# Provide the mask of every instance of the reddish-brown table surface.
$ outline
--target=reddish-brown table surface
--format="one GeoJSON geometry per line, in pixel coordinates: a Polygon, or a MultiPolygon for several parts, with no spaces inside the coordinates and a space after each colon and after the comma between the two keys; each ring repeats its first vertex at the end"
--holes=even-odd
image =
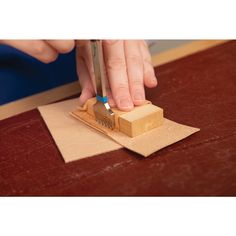
{"type": "Polygon", "coordinates": [[[45,124],[37,110],[33,110],[2,121],[0,123],[0,195],[118,195],[232,195],[236,196],[236,40],[175,61],[156,68],[156,72],[159,82],[158,89],[147,90],[147,97],[155,104],[164,108],[166,117],[175,121],[192,126],[201,128],[201,131],[152,155],[145,159],[130,151],[123,149],[65,164],[45,124]]]}

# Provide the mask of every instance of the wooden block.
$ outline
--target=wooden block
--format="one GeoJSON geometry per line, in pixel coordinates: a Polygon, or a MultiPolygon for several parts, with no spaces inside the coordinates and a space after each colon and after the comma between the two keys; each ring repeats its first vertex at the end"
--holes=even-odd
{"type": "MultiPolygon", "coordinates": [[[[136,106],[132,111],[128,112],[121,111],[116,108],[112,108],[113,112],[115,113],[116,121],[116,128],[118,128],[120,132],[124,133],[130,137],[134,137],[144,133],[151,130],[152,129],[162,125],[164,120],[163,113],[163,109],[152,104],[148,103],[148,101],[147,100],[147,104],[140,106],[136,106]]],[[[96,98],[92,98],[87,101],[87,113],[93,117],[95,120],[95,116],[93,110],[93,106],[96,102],[96,98]]]]}
{"type": "Polygon", "coordinates": [[[163,114],[163,109],[151,104],[146,104],[146,105],[139,107],[138,107],[134,110],[126,113],[119,116],[119,127],[120,131],[131,137],[134,137],[144,133],[163,124],[164,119],[163,114]]]}

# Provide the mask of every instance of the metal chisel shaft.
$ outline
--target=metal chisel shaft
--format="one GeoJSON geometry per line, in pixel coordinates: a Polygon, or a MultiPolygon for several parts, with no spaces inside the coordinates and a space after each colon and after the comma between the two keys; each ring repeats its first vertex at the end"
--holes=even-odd
{"type": "Polygon", "coordinates": [[[92,55],[94,68],[95,78],[95,82],[97,98],[103,100],[101,101],[105,102],[107,101],[106,94],[106,77],[104,63],[103,53],[102,44],[101,40],[92,40],[91,43],[92,55]]]}

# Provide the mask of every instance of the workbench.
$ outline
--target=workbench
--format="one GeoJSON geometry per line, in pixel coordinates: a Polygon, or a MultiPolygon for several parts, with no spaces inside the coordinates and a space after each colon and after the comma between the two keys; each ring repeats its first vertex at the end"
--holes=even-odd
{"type": "Polygon", "coordinates": [[[162,65],[155,68],[159,84],[157,89],[147,89],[147,99],[164,109],[165,117],[186,125],[201,128],[200,132],[155,153],[148,158],[144,158],[130,151],[123,149],[65,164],[46,126],[37,109],[32,110],[10,118],[0,121],[0,195],[5,196],[11,195],[38,196],[83,196],[88,195],[101,196],[138,196],[218,196],[222,195],[231,196],[236,196],[236,41],[231,41],[162,65]]]}

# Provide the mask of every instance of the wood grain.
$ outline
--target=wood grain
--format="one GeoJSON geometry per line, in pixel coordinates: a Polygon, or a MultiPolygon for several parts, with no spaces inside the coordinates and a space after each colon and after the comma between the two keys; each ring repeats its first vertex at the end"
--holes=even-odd
{"type": "Polygon", "coordinates": [[[198,40],[193,42],[185,44],[176,48],[171,49],[158,54],[152,56],[152,63],[154,67],[159,66],[164,64],[190,55],[216,46],[221,44],[227,42],[227,40],[198,40]]]}
{"type": "Polygon", "coordinates": [[[130,137],[135,137],[162,125],[164,120],[163,113],[163,109],[151,104],[146,104],[145,106],[141,107],[138,109],[126,113],[119,116],[119,130],[123,133],[124,133],[130,137]]]}

